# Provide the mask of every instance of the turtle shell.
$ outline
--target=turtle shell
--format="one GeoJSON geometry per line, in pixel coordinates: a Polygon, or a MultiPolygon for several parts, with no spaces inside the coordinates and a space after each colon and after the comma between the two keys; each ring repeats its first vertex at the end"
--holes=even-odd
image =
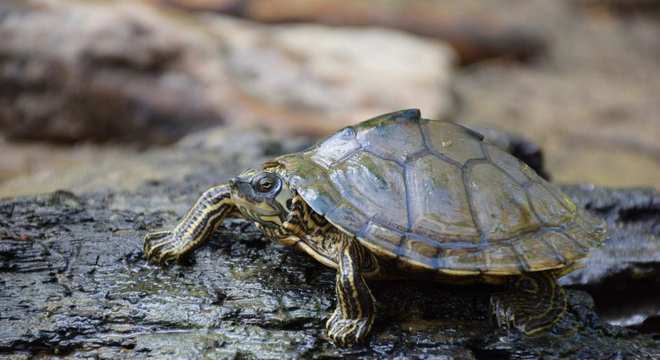
{"type": "Polygon", "coordinates": [[[404,110],[381,116],[341,130],[308,150],[280,157],[274,160],[284,167],[288,182],[314,210],[344,232],[355,235],[362,244],[378,255],[393,258],[411,265],[455,275],[471,275],[478,274],[508,275],[566,267],[586,256],[590,248],[600,243],[604,235],[603,223],[580,209],[554,185],[547,182],[521,161],[488,142],[476,132],[451,122],[422,119],[418,110],[404,110]]]}

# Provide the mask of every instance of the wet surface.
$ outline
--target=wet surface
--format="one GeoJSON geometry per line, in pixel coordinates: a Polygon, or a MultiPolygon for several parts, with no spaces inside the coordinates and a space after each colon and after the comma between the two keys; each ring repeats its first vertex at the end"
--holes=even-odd
{"type": "MultiPolygon", "coordinates": [[[[0,201],[0,265],[2,287],[0,293],[0,354],[13,358],[34,355],[74,357],[83,356],[149,358],[293,358],[302,357],[331,358],[349,355],[364,358],[373,358],[446,356],[450,358],[532,358],[542,356],[557,358],[657,357],[660,353],[660,340],[657,332],[640,329],[650,334],[607,324],[596,314],[591,297],[583,291],[571,290],[569,315],[551,333],[535,338],[523,338],[498,330],[491,325],[487,309],[489,294],[498,288],[440,286],[421,281],[401,283],[383,282],[374,285],[380,315],[368,345],[347,349],[334,348],[323,336],[323,324],[334,305],[334,274],[306,256],[291,249],[269,244],[247,223],[233,221],[190,259],[190,265],[164,268],[147,265],[143,258],[141,237],[149,230],[173,224],[208,180],[204,177],[188,178],[188,185],[163,183],[146,185],[131,193],[93,193],[76,196],[66,192],[0,201]]],[[[595,196],[592,190],[571,188],[572,195],[586,199],[595,196]]],[[[594,203],[626,192],[603,192],[594,203]]],[[[615,234],[628,234],[630,239],[638,235],[623,225],[615,234]]],[[[597,310],[609,306],[597,300],[597,310]]]]}
{"type": "MultiPolygon", "coordinates": [[[[653,294],[643,288],[657,287],[658,249],[658,193],[652,190],[616,190],[575,186],[563,188],[580,203],[608,221],[610,236],[603,248],[595,251],[586,268],[562,280],[574,288],[569,290],[570,309],[566,318],[547,335],[527,339],[495,328],[489,320],[488,303],[490,294],[499,288],[444,286],[424,281],[386,282],[373,284],[379,316],[368,344],[344,350],[330,345],[324,335],[324,321],[334,307],[334,273],[292,249],[268,243],[251,225],[238,221],[226,222],[227,229],[219,232],[184,265],[162,268],[146,264],[142,250],[142,238],[146,232],[173,225],[204,190],[280,151],[254,143],[250,157],[202,145],[181,149],[180,157],[196,169],[184,175],[147,182],[132,190],[100,190],[74,194],[64,191],[37,196],[0,200],[0,357],[19,359],[28,357],[167,358],[337,358],[345,355],[360,358],[421,358],[436,357],[478,359],[507,358],[659,358],[660,338],[653,294]],[[629,328],[610,325],[606,321],[633,325],[629,328]],[[636,287],[618,288],[624,284],[636,287]]],[[[155,158],[159,166],[177,171],[179,162],[155,158]]]]}
{"type": "Polygon", "coordinates": [[[642,273],[633,273],[626,271],[611,277],[602,283],[588,288],[589,293],[596,299],[596,310],[604,320],[612,324],[635,328],[642,332],[660,334],[660,324],[658,320],[660,316],[660,283],[659,278],[660,268],[656,266],[646,268],[642,273]]]}
{"type": "Polygon", "coordinates": [[[613,324],[629,326],[648,333],[660,334],[660,324],[657,319],[660,315],[660,232],[658,231],[660,222],[660,194],[652,189],[637,189],[621,190],[586,187],[564,187],[565,191],[577,199],[579,203],[596,212],[608,221],[609,236],[603,247],[594,250],[585,263],[585,268],[575,272],[564,278],[562,283],[586,290],[594,297],[598,313],[607,321],[613,324]]]}

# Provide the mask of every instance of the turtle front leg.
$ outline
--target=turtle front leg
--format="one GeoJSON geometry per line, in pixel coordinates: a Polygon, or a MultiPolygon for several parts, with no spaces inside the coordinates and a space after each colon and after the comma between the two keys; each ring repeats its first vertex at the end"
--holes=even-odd
{"type": "Polygon", "coordinates": [[[336,344],[342,346],[348,346],[358,343],[365,339],[371,328],[375,317],[375,300],[361,273],[361,268],[366,252],[355,239],[346,239],[340,246],[337,262],[336,288],[337,300],[337,307],[326,324],[327,336],[336,344]]]}
{"type": "Polygon", "coordinates": [[[491,309],[499,327],[507,329],[512,327],[527,335],[533,335],[550,328],[559,321],[566,311],[567,303],[566,295],[563,289],[557,282],[556,275],[549,271],[544,271],[524,274],[512,281],[511,287],[509,291],[491,296],[491,309]]]}
{"type": "Polygon", "coordinates": [[[144,239],[144,252],[148,261],[152,263],[163,264],[173,260],[179,261],[194,249],[203,243],[216,228],[222,224],[224,218],[237,211],[230,197],[230,188],[226,185],[220,185],[209,189],[204,193],[173,230],[153,232],[146,235],[144,239]]]}

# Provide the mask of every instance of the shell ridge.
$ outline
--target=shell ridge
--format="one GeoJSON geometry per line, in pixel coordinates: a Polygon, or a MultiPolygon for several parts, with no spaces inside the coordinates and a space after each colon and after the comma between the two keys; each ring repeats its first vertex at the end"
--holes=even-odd
{"type": "Polygon", "coordinates": [[[470,165],[472,160],[468,160],[460,169],[461,169],[462,184],[467,198],[468,209],[473,222],[478,233],[480,237],[480,247],[485,248],[489,245],[489,243],[481,224],[479,223],[473,203],[474,199],[469,188],[468,182],[471,170],[470,165]]]}
{"type": "MultiPolygon", "coordinates": [[[[356,129],[352,126],[348,126],[336,132],[338,134],[345,131],[350,130],[351,136],[358,143],[359,147],[348,152],[338,159],[332,161],[329,165],[329,167],[334,167],[342,163],[353,156],[358,152],[364,148],[357,138],[357,133],[356,129]]],[[[327,139],[323,139],[325,140],[320,141],[309,150],[303,153],[313,153],[317,151],[320,147],[327,139]]],[[[310,156],[311,161],[323,167],[326,167],[322,164],[321,164],[310,156]]]]}
{"type": "Polygon", "coordinates": [[[409,238],[415,240],[419,240],[427,244],[437,248],[445,250],[450,249],[479,249],[481,248],[480,244],[476,244],[463,241],[459,241],[449,242],[445,241],[439,242],[435,239],[427,236],[415,233],[410,232],[406,232],[405,235],[409,238]]]}
{"type": "MultiPolygon", "coordinates": [[[[544,236],[540,236],[540,241],[541,241],[545,244],[554,252],[555,256],[560,263],[564,263],[564,264],[568,263],[567,259],[565,258],[552,242],[548,241],[544,236]]],[[[551,232],[550,230],[545,230],[543,234],[551,232]]]]}
{"type": "Polygon", "coordinates": [[[485,157],[491,164],[508,178],[512,182],[519,185],[523,190],[525,197],[526,202],[530,209],[534,217],[538,222],[540,224],[547,225],[540,217],[535,209],[533,202],[531,200],[530,195],[528,190],[531,181],[529,177],[527,182],[523,184],[519,182],[504,169],[500,166],[496,162],[492,160],[490,153],[483,142],[481,144],[481,150],[485,157]]]}
{"type": "Polygon", "coordinates": [[[544,188],[560,205],[562,207],[572,215],[574,219],[575,218],[577,214],[575,210],[573,209],[568,208],[564,203],[563,199],[558,199],[555,193],[555,192],[548,188],[548,187],[545,182],[546,181],[536,181],[530,180],[537,184],[538,184],[544,188]]]}
{"type": "MultiPolygon", "coordinates": [[[[566,238],[573,242],[575,244],[581,249],[586,252],[589,251],[589,248],[584,246],[584,245],[575,239],[574,236],[567,231],[562,232],[562,234],[566,236],[566,238]]],[[[576,225],[574,221],[571,225],[576,225]]]]}
{"type": "Polygon", "coordinates": [[[454,124],[462,129],[469,135],[475,139],[479,141],[482,141],[486,138],[482,134],[468,127],[457,123],[452,123],[454,124]]]}
{"type": "MultiPolygon", "coordinates": [[[[549,225],[538,215],[538,213],[535,208],[533,201],[531,201],[531,199],[529,191],[529,183],[525,183],[527,184],[519,184],[522,186],[528,206],[529,206],[531,211],[534,216],[535,219],[541,224],[545,226],[549,225]]],[[[501,168],[499,169],[503,171],[501,168]]]]}
{"type": "Polygon", "coordinates": [[[380,159],[386,161],[394,162],[395,163],[401,167],[405,167],[405,163],[399,160],[383,156],[363,145],[362,150],[362,151],[380,159]]]}
{"type": "MultiPolygon", "coordinates": [[[[409,189],[406,178],[406,164],[396,159],[391,158],[381,155],[376,152],[369,149],[358,141],[361,146],[361,150],[365,153],[369,154],[381,160],[386,161],[392,162],[398,165],[404,172],[402,177],[405,191],[404,197],[405,201],[407,218],[408,223],[406,227],[406,231],[408,231],[412,225],[410,221],[411,219],[410,197],[408,195],[409,189]]],[[[354,204],[350,201],[349,203],[356,207],[360,204],[354,204]]],[[[354,155],[358,153],[358,151],[355,151],[354,155]]]]}
{"type": "Polygon", "coordinates": [[[527,272],[531,270],[531,266],[526,258],[523,253],[521,253],[517,245],[512,242],[508,245],[506,246],[510,247],[518,260],[517,264],[520,271],[523,272],[527,272]]]}
{"type": "Polygon", "coordinates": [[[406,232],[410,232],[412,228],[414,222],[412,213],[413,209],[412,203],[414,199],[411,195],[411,191],[409,183],[410,182],[408,178],[410,175],[409,166],[406,164],[404,164],[403,169],[404,173],[403,174],[403,180],[405,195],[407,222],[406,232]]]}
{"type": "Polygon", "coordinates": [[[430,153],[441,160],[446,162],[459,168],[463,166],[461,163],[439,152],[432,147],[428,141],[428,137],[424,124],[419,124],[420,131],[422,135],[422,143],[430,153]]]}

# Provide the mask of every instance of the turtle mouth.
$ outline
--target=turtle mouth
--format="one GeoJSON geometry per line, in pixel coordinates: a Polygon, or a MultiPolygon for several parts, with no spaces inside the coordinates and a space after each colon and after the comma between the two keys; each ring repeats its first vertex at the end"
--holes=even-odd
{"type": "Polygon", "coordinates": [[[278,216],[280,213],[280,211],[269,206],[265,202],[261,204],[257,204],[246,199],[239,194],[241,193],[236,194],[232,191],[232,196],[237,207],[247,210],[252,217],[263,217],[278,216]]]}

